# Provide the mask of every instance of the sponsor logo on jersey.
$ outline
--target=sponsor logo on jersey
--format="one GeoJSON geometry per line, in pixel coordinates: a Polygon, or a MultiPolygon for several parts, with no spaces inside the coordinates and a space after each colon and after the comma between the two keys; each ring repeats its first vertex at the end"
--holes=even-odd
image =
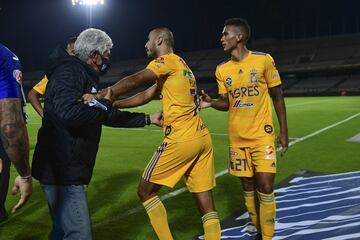
{"type": "Polygon", "coordinates": [[[251,102],[242,103],[241,100],[236,100],[233,106],[235,108],[249,107],[253,107],[255,104],[251,102]]]}
{"type": "Polygon", "coordinates": [[[281,77],[280,76],[279,73],[275,73],[272,75],[272,79],[276,79],[281,77]]]}
{"type": "Polygon", "coordinates": [[[202,130],[206,128],[207,127],[203,124],[205,123],[201,123],[199,127],[199,130],[202,130]]]}
{"type": "MultiPolygon", "coordinates": [[[[269,159],[274,160],[276,159],[275,150],[273,146],[266,146],[265,148],[265,152],[266,154],[265,159],[269,159]]],[[[275,163],[273,163],[274,165],[275,168],[275,163]]]]}
{"type": "Polygon", "coordinates": [[[228,86],[231,86],[232,82],[232,79],[229,77],[227,77],[225,81],[228,86]]]}
{"type": "Polygon", "coordinates": [[[234,151],[230,151],[230,156],[237,156],[238,154],[238,153],[234,151]]]}
{"type": "Polygon", "coordinates": [[[13,72],[13,76],[15,80],[19,83],[21,83],[22,73],[19,69],[15,69],[13,72]]]}
{"type": "Polygon", "coordinates": [[[273,132],[273,127],[270,125],[265,125],[264,127],[264,131],[269,134],[273,132]]]}
{"type": "Polygon", "coordinates": [[[274,153],[274,147],[272,146],[266,146],[265,149],[266,154],[268,154],[269,155],[274,153]]]}
{"type": "Polygon", "coordinates": [[[184,69],[183,71],[183,75],[188,78],[194,78],[194,76],[192,72],[188,70],[184,69]]]}

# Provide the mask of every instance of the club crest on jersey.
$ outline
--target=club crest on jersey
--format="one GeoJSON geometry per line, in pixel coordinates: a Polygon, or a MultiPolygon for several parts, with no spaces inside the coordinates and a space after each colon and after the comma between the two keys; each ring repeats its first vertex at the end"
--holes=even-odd
{"type": "Polygon", "coordinates": [[[22,76],[22,72],[18,69],[15,69],[13,72],[13,76],[18,83],[22,82],[21,81],[22,76]]]}
{"type": "Polygon", "coordinates": [[[258,74],[256,69],[254,67],[250,72],[250,84],[254,84],[258,83],[258,74]]]}
{"type": "Polygon", "coordinates": [[[226,80],[225,80],[227,85],[230,86],[231,86],[232,82],[232,79],[229,77],[227,77],[226,80]]]}

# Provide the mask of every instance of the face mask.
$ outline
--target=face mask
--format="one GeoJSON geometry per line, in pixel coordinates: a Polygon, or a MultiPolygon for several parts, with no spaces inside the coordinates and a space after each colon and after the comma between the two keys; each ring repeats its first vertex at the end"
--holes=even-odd
{"type": "Polygon", "coordinates": [[[110,60],[106,58],[105,58],[101,55],[100,55],[102,60],[102,64],[98,65],[97,66],[99,71],[99,75],[102,76],[106,74],[110,68],[111,67],[110,60]]]}

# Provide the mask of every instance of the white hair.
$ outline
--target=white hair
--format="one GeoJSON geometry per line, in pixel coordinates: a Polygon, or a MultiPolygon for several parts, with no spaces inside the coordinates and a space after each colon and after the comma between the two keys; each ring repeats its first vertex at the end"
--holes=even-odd
{"type": "Polygon", "coordinates": [[[75,48],[75,53],[77,57],[84,61],[85,61],[89,58],[92,51],[97,51],[101,54],[104,54],[104,52],[112,48],[113,44],[111,38],[103,31],[98,29],[92,28],[88,28],[80,33],[76,40],[74,48],[75,48]]]}

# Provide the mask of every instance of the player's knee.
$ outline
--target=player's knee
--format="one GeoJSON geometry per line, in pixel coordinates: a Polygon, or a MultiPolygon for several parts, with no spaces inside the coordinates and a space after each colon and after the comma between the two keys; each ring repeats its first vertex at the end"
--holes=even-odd
{"type": "Polygon", "coordinates": [[[243,187],[245,191],[254,191],[255,189],[255,184],[253,179],[251,178],[241,178],[243,187]]]}
{"type": "Polygon", "coordinates": [[[144,181],[140,181],[139,185],[138,186],[138,190],[137,192],[138,196],[143,203],[145,201],[156,195],[156,192],[152,189],[150,185],[146,184],[144,181]]]}
{"type": "Polygon", "coordinates": [[[148,195],[145,188],[140,184],[139,185],[137,190],[137,194],[141,201],[143,202],[147,200],[148,195]]]}
{"type": "Polygon", "coordinates": [[[258,191],[265,194],[271,194],[273,191],[273,184],[269,183],[264,183],[266,184],[262,184],[261,187],[259,184],[258,189],[258,191]]]}

